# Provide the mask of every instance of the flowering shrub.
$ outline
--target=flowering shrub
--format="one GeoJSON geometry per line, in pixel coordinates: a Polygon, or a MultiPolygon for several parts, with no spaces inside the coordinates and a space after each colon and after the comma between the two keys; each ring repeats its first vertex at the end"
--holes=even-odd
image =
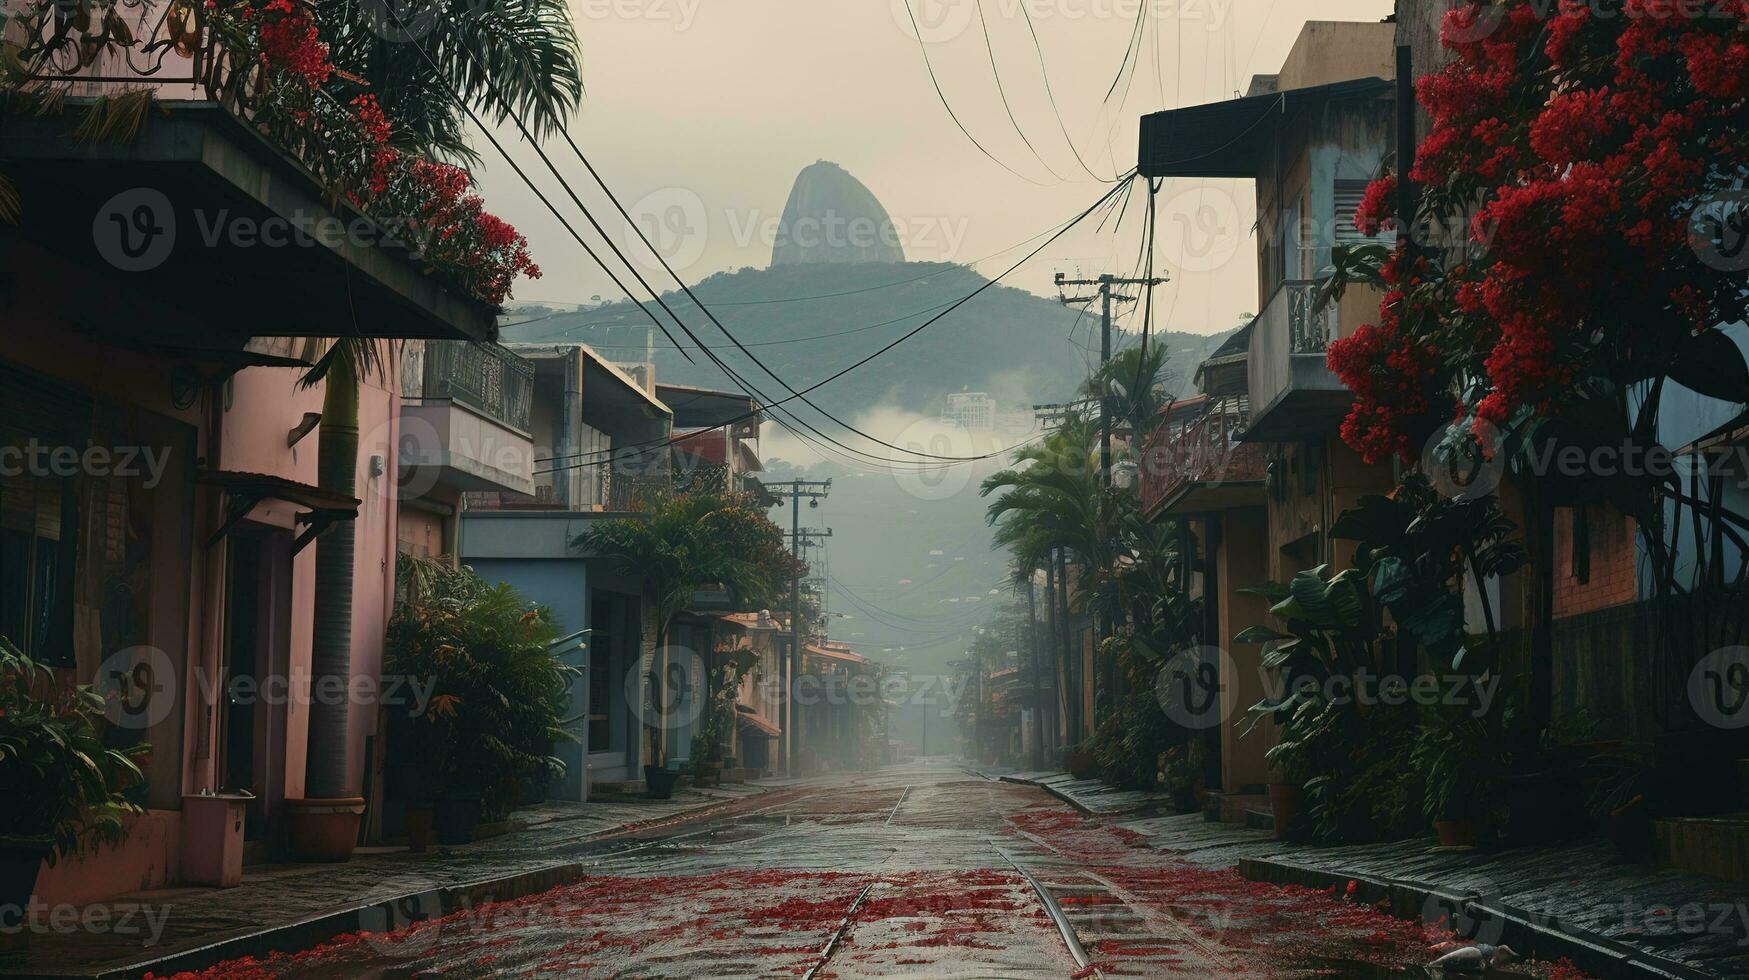
{"type": "MultiPolygon", "coordinates": [[[[1453,60],[1416,83],[1418,99],[1433,120],[1409,173],[1423,190],[1418,224],[1466,229],[1442,255],[1381,255],[1374,271],[1386,289],[1379,321],[1330,346],[1329,365],[1357,395],[1341,435],[1370,461],[1412,454],[1426,435],[1446,418],[1505,428],[1571,410],[1575,403],[1652,378],[1671,377],[1704,392],[1743,401],[1739,372],[1720,373],[1718,324],[1740,320],[1745,314],[1744,280],[1723,239],[1745,232],[1743,182],[1749,174],[1749,131],[1743,126],[1749,87],[1749,0],[1700,5],[1667,0],[1471,0],[1447,14],[1441,40],[1453,60]]],[[[1371,187],[1355,218],[1362,231],[1373,232],[1390,212],[1396,177],[1388,176],[1371,187]]]]}
{"type": "Polygon", "coordinates": [[[247,100],[257,122],[321,177],[335,194],[371,216],[419,254],[429,267],[487,302],[502,303],[519,275],[538,278],[541,272],[529,256],[526,238],[503,220],[485,211],[480,197],[470,193],[470,176],[458,167],[425,159],[405,146],[395,146],[396,129],[369,91],[346,99],[336,91],[357,81],[336,69],[304,0],[207,0],[213,30],[221,36],[231,74],[225,85],[239,100],[247,100]]]}

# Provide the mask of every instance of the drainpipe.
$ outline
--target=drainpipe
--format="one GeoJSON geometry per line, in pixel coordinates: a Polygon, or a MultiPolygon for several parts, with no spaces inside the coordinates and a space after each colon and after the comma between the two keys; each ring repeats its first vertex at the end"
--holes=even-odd
{"type": "MultiPolygon", "coordinates": [[[[580,350],[573,350],[561,361],[564,390],[562,394],[560,415],[555,430],[556,455],[562,459],[575,459],[580,451],[581,402],[582,394],[580,350]]],[[[573,503],[572,486],[580,469],[562,469],[554,473],[553,482],[555,502],[569,509],[573,503]]]]}

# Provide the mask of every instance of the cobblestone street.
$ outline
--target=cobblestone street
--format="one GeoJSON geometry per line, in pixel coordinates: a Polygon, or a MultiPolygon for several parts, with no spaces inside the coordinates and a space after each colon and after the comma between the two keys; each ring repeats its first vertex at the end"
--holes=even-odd
{"type": "MultiPolygon", "coordinates": [[[[1420,976],[1450,935],[1332,893],[1250,882],[1231,871],[1211,870],[1145,847],[1136,834],[1082,816],[1035,787],[995,781],[937,762],[822,780],[800,788],[746,800],[687,824],[636,831],[602,849],[580,881],[510,902],[481,904],[435,918],[417,900],[396,905],[377,930],[346,935],[310,951],[222,963],[200,977],[304,977],[497,974],[578,977],[878,976],[975,977],[1151,976],[1170,977],[1420,976]]],[[[1531,962],[1503,975],[1581,977],[1572,969],[1531,962]]]]}

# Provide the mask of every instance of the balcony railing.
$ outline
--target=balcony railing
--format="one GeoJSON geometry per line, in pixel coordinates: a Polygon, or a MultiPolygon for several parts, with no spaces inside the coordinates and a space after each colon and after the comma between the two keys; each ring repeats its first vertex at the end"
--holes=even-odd
{"type": "Polygon", "coordinates": [[[484,345],[455,341],[435,341],[425,344],[421,394],[424,398],[446,398],[465,405],[498,422],[523,432],[528,432],[535,368],[531,362],[497,345],[484,345]]]}
{"type": "Polygon", "coordinates": [[[1246,397],[1236,396],[1212,401],[1201,414],[1187,424],[1165,424],[1156,429],[1145,445],[1140,488],[1144,509],[1150,513],[1194,484],[1219,484],[1263,480],[1267,461],[1264,447],[1238,441],[1249,422],[1249,407],[1246,397]]]}
{"type": "Polygon", "coordinates": [[[608,474],[603,495],[608,511],[624,511],[648,508],[656,501],[673,494],[674,490],[672,477],[659,475],[636,475],[615,472],[608,474]]]}
{"type": "Polygon", "coordinates": [[[1315,311],[1315,300],[1320,281],[1287,281],[1282,284],[1279,300],[1287,304],[1289,330],[1293,353],[1321,353],[1326,351],[1330,342],[1336,337],[1337,327],[1336,307],[1333,303],[1321,311],[1315,311]]]}

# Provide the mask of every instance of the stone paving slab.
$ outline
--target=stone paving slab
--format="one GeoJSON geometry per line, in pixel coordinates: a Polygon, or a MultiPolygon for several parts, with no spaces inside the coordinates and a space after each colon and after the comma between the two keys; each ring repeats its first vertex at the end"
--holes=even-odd
{"type": "Polygon", "coordinates": [[[1172,805],[1168,794],[1122,790],[1095,779],[1079,780],[1065,772],[1030,773],[1006,772],[998,774],[986,769],[985,774],[1004,781],[1037,785],[1087,815],[1104,818],[1172,810],[1172,805]]]}
{"type": "MultiPolygon", "coordinates": [[[[1603,977],[1723,978],[1749,976],[1749,885],[1625,862],[1604,841],[1584,840],[1559,845],[1461,852],[1435,849],[1430,838],[1365,845],[1305,845],[1277,841],[1266,831],[1204,820],[1200,813],[1162,816],[1143,815],[1112,821],[1147,838],[1150,844],[1212,869],[1236,867],[1249,878],[1326,888],[1358,882],[1358,896],[1372,902],[1388,897],[1393,908],[1413,914],[1416,909],[1448,914],[1468,910],[1480,921],[1503,920],[1507,942],[1534,943],[1543,957],[1568,955],[1583,969],[1603,977]]],[[[1088,813],[1110,819],[1094,807],[1125,798],[1109,786],[1103,793],[1059,774],[1035,779],[1006,778],[1033,782],[1088,813]]]]}
{"type": "Polygon", "coordinates": [[[542,891],[581,877],[604,836],[632,825],[675,819],[803,782],[795,779],[678,790],[670,801],[602,795],[586,803],[544,803],[518,810],[513,818],[522,829],[486,840],[414,854],[402,848],[363,848],[346,864],[276,864],[247,866],[242,886],[229,889],[181,887],[139,892],[82,908],[71,926],[0,937],[0,977],[130,977],[203,967],[226,959],[308,947],[343,933],[390,926],[490,900],[504,900],[542,891]],[[79,925],[102,913],[107,910],[102,929],[79,925]]]}

